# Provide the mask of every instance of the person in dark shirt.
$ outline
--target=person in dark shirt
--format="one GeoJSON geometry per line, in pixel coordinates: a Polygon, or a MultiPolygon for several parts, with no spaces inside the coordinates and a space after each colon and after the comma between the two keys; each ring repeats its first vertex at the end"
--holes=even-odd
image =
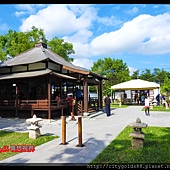
{"type": "Polygon", "coordinates": [[[111,101],[108,95],[109,94],[107,94],[104,100],[105,106],[106,115],[109,116],[110,116],[110,105],[111,101]]]}
{"type": "Polygon", "coordinates": [[[76,89],[76,99],[77,101],[82,100],[83,100],[83,94],[82,90],[81,90],[77,88],[76,89]]]}
{"type": "Polygon", "coordinates": [[[158,107],[159,105],[160,107],[160,95],[159,93],[156,97],[158,107]]]}

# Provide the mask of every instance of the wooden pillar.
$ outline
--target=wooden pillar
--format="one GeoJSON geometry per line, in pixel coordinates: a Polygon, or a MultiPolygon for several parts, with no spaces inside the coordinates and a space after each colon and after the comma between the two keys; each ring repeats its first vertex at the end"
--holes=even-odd
{"type": "Polygon", "coordinates": [[[99,82],[101,83],[97,86],[99,86],[98,89],[98,94],[99,104],[99,108],[102,109],[103,109],[103,104],[102,91],[102,81],[99,82]]]}
{"type": "Polygon", "coordinates": [[[17,118],[18,114],[18,84],[16,84],[16,89],[15,87],[16,91],[16,101],[15,105],[16,109],[16,115],[15,115],[17,118]]]}
{"type": "Polygon", "coordinates": [[[83,88],[84,92],[83,90],[84,100],[84,112],[88,112],[88,87],[87,78],[85,78],[83,84],[83,88]]]}
{"type": "Polygon", "coordinates": [[[48,119],[51,119],[51,78],[52,77],[48,76],[48,119]]]}

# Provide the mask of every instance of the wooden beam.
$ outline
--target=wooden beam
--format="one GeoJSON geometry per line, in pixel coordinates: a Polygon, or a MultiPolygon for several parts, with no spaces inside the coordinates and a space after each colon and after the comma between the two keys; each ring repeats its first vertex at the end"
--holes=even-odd
{"type": "Polygon", "coordinates": [[[89,74],[89,71],[87,71],[83,70],[85,71],[77,69],[66,66],[63,66],[63,68],[71,71],[76,72],[87,75],[89,74]]]}
{"type": "Polygon", "coordinates": [[[101,82],[91,79],[87,79],[87,82],[91,84],[94,84],[99,85],[100,83],[101,82]]]}

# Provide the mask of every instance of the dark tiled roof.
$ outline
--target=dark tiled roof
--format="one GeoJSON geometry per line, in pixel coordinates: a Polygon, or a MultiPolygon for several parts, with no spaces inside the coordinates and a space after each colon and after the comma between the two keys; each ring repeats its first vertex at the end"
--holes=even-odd
{"type": "Polygon", "coordinates": [[[78,66],[76,66],[68,62],[63,58],[58,55],[47,48],[43,48],[43,46],[38,46],[24,52],[13,58],[2,62],[1,64],[0,62],[0,67],[13,66],[27,64],[29,64],[43,61],[48,59],[53,61],[54,62],[59,64],[70,68],[75,69],[86,72],[88,72],[90,71],[86,69],[78,66]]]}

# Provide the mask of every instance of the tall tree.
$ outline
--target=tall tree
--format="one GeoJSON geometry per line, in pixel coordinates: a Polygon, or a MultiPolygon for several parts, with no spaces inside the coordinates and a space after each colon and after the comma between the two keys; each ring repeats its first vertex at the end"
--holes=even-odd
{"type": "Polygon", "coordinates": [[[155,68],[153,72],[155,82],[160,84],[160,85],[164,84],[164,81],[166,77],[170,77],[170,73],[166,71],[163,69],[155,68]]]}
{"type": "Polygon", "coordinates": [[[3,60],[7,59],[6,58],[6,51],[5,47],[6,41],[6,35],[0,35],[0,61],[3,60]]]}
{"type": "Polygon", "coordinates": [[[0,53],[4,53],[3,54],[0,58],[0,60],[4,60],[7,59],[7,56],[14,57],[23,52],[33,47],[34,47],[35,43],[37,43],[39,40],[40,34],[46,42],[45,37],[45,36],[42,29],[39,29],[33,26],[31,30],[27,32],[18,32],[10,30],[8,32],[6,35],[1,35],[0,38],[0,53]]]}
{"type": "Polygon", "coordinates": [[[167,97],[168,96],[169,98],[170,94],[170,79],[167,77],[165,77],[164,80],[164,82],[161,87],[161,93],[165,93],[167,97]]]}
{"type": "Polygon", "coordinates": [[[127,64],[123,62],[124,61],[117,59],[105,58],[102,60],[103,59],[98,59],[98,61],[93,63],[93,68],[92,66],[91,71],[101,75],[104,76],[109,79],[109,81],[105,81],[103,85],[104,86],[103,93],[106,94],[106,93],[110,94],[110,88],[111,86],[122,82],[127,81],[131,79],[129,75],[130,72],[128,66],[127,68],[127,64]]]}
{"type": "Polygon", "coordinates": [[[141,75],[139,77],[140,79],[153,82],[154,80],[154,75],[150,72],[152,71],[148,69],[144,69],[146,70],[142,71],[141,75]]]}
{"type": "Polygon", "coordinates": [[[8,56],[13,57],[14,57],[23,52],[31,48],[33,48],[36,43],[40,41],[40,36],[42,36],[43,40],[44,43],[48,44],[49,47],[51,47],[51,50],[59,55],[68,61],[73,61],[73,58],[69,58],[69,54],[75,53],[73,49],[73,45],[70,43],[66,42],[65,43],[63,39],[54,38],[50,41],[48,42],[45,37],[43,29],[39,29],[34,26],[31,27],[33,28],[29,31],[25,32],[18,32],[10,30],[8,32],[6,35],[0,35],[0,60],[4,60],[8,58],[8,56]]]}
{"type": "Polygon", "coordinates": [[[74,55],[75,51],[73,49],[73,45],[71,43],[65,42],[64,43],[64,39],[60,39],[56,37],[54,38],[50,41],[48,42],[48,46],[50,47],[52,51],[63,57],[66,61],[71,62],[73,61],[73,58],[69,58],[69,55],[73,53],[74,55]]]}
{"type": "Polygon", "coordinates": [[[139,70],[136,70],[136,72],[135,70],[131,76],[131,79],[138,79],[139,77],[139,70]]]}

